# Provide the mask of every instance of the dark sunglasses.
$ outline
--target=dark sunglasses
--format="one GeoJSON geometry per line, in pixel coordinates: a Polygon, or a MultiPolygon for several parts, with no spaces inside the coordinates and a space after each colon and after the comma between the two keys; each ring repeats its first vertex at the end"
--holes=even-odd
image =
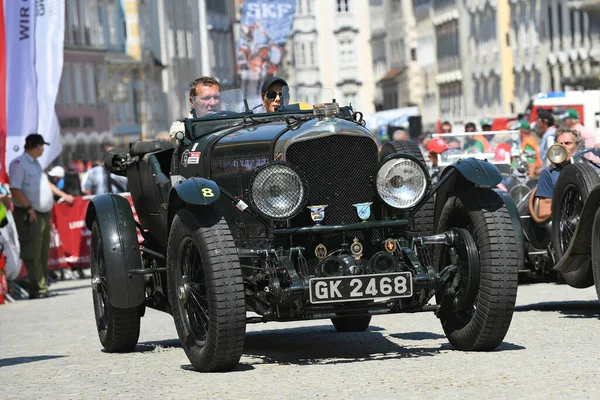
{"type": "Polygon", "coordinates": [[[268,91],[265,93],[265,97],[270,100],[274,100],[278,96],[281,98],[283,94],[283,92],[281,91],[268,91]]]}

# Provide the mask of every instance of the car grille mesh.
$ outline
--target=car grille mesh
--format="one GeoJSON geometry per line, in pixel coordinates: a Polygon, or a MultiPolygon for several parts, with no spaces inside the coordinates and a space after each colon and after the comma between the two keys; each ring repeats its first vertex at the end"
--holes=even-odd
{"type": "MultiPolygon", "coordinates": [[[[374,202],[376,194],[371,180],[378,162],[378,149],[376,143],[369,137],[336,134],[291,144],[286,151],[286,161],[295,166],[302,174],[308,187],[308,199],[307,206],[326,205],[323,225],[351,224],[361,222],[354,204],[366,202],[374,202]]],[[[294,239],[293,246],[301,245],[305,247],[305,253],[310,273],[315,275],[319,261],[314,254],[315,247],[319,244],[324,244],[330,252],[339,249],[342,242],[350,245],[355,237],[364,245],[366,252],[381,240],[381,233],[377,230],[370,230],[300,236],[294,239]]],[[[308,207],[292,220],[292,227],[310,226],[314,225],[308,207]]],[[[376,208],[372,206],[370,220],[377,219],[376,208]]]]}

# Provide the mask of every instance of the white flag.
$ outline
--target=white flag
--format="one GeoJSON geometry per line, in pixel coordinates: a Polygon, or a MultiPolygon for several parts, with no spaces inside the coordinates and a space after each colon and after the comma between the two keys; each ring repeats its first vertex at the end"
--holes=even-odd
{"type": "Polygon", "coordinates": [[[38,3],[35,34],[35,68],[37,79],[37,98],[38,110],[37,133],[41,134],[50,145],[46,145],[44,152],[39,161],[44,168],[57,158],[61,152],[60,129],[55,111],[55,104],[58,92],[63,66],[65,0],[46,0],[38,3]]]}
{"type": "Polygon", "coordinates": [[[31,133],[37,133],[37,118],[38,114],[37,105],[35,62],[35,10],[36,0],[4,0],[4,9],[6,52],[6,109],[7,123],[6,156],[6,169],[12,160],[22,154],[26,136],[31,133]]]}

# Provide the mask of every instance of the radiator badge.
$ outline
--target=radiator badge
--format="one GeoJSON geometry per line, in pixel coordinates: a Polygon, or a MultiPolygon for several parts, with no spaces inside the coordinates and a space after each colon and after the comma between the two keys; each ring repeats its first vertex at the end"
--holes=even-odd
{"type": "Polygon", "coordinates": [[[374,203],[370,202],[365,202],[367,203],[363,203],[353,204],[353,206],[357,208],[358,215],[361,220],[366,221],[370,218],[371,212],[370,206],[374,203]]]}
{"type": "Polygon", "coordinates": [[[397,247],[396,241],[395,240],[390,238],[385,241],[385,245],[384,246],[386,251],[392,254],[396,251],[397,247]]]}
{"type": "Polygon", "coordinates": [[[360,259],[363,253],[363,245],[359,242],[358,238],[354,238],[353,242],[350,246],[350,251],[356,260],[360,259]]]}
{"type": "Polygon", "coordinates": [[[310,210],[311,215],[311,219],[318,225],[324,220],[325,209],[328,205],[317,205],[315,206],[307,206],[310,210]]]}
{"type": "Polygon", "coordinates": [[[315,253],[316,257],[320,260],[324,259],[327,255],[327,250],[325,246],[326,245],[320,244],[318,245],[317,245],[315,249],[315,253]]]}
{"type": "Polygon", "coordinates": [[[189,149],[186,149],[183,153],[181,159],[181,163],[183,167],[187,167],[188,165],[188,161],[190,153],[189,149]]]}

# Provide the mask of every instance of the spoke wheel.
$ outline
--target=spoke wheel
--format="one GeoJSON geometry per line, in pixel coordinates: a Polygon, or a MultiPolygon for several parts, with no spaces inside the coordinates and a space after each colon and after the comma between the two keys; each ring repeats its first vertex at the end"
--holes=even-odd
{"type": "MultiPolygon", "coordinates": [[[[565,255],[574,237],[583,208],[593,188],[600,183],[600,179],[597,172],[592,166],[585,163],[575,163],[566,166],[562,169],[554,190],[554,195],[552,201],[552,243],[557,263],[565,255]]],[[[564,281],[570,286],[577,288],[585,288],[594,285],[593,273],[589,259],[576,270],[560,274],[564,281]]]]}
{"type": "Polygon", "coordinates": [[[122,309],[111,306],[109,300],[109,289],[107,276],[108,272],[104,256],[102,237],[97,224],[95,221],[92,227],[91,254],[92,294],[94,307],[94,311],[99,339],[104,348],[108,352],[129,352],[135,350],[139,336],[141,314],[139,308],[122,309]]]}
{"type": "Polygon", "coordinates": [[[171,225],[167,249],[167,265],[168,293],[176,328],[185,352],[195,369],[205,372],[227,371],[236,367],[241,356],[244,344],[246,319],[244,290],[240,265],[236,247],[225,219],[210,207],[200,207],[196,209],[182,209],[177,212],[171,225]]]}

